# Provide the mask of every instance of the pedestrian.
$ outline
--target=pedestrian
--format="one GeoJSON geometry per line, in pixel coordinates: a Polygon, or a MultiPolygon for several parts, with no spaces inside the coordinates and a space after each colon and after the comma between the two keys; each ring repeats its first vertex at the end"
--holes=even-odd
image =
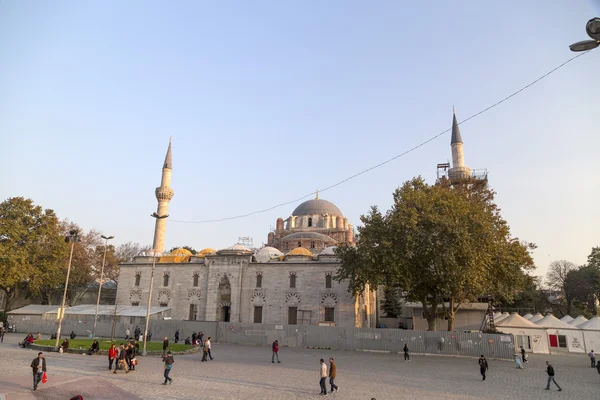
{"type": "Polygon", "coordinates": [[[333,358],[328,359],[330,363],[329,370],[329,376],[330,380],[331,392],[333,393],[335,388],[336,393],[339,389],[339,386],[334,383],[334,381],[336,377],[337,368],[333,358]]]}
{"type": "Polygon", "coordinates": [[[94,340],[94,341],[91,346],[89,350],[88,351],[87,355],[92,355],[97,352],[99,351],[99,344],[97,340],[94,340]]]}
{"type": "Polygon", "coordinates": [[[205,334],[201,331],[200,331],[198,336],[200,344],[203,345],[204,345],[204,339],[203,341],[204,335],[205,334]]]}
{"type": "Polygon", "coordinates": [[[147,335],[148,338],[148,341],[151,341],[152,337],[152,333],[149,329],[148,333],[148,337],[147,335]]]}
{"type": "Polygon", "coordinates": [[[211,351],[212,350],[211,337],[208,337],[204,344],[205,348],[207,349],[206,352],[210,358],[210,360],[214,360],[213,359],[211,351]]]}
{"type": "Polygon", "coordinates": [[[169,346],[169,342],[168,337],[165,337],[163,341],[163,353],[162,357],[164,358],[166,355],[167,350],[169,346]]]}
{"type": "Polygon", "coordinates": [[[596,367],[596,363],[595,354],[593,350],[591,350],[588,354],[588,355],[590,358],[591,363],[591,367],[594,368],[596,367]]]}
{"type": "Polygon", "coordinates": [[[522,362],[525,363],[527,362],[527,358],[525,349],[524,349],[522,345],[521,347],[521,351],[520,349],[521,354],[522,362]]]}
{"type": "Polygon", "coordinates": [[[279,349],[278,340],[275,340],[272,345],[272,363],[276,362],[275,361],[275,358],[277,358],[277,363],[280,363],[279,356],[278,358],[278,353],[279,349]]]}
{"type": "Polygon", "coordinates": [[[553,367],[548,360],[547,362],[546,360],[548,378],[546,390],[550,390],[550,386],[551,382],[555,382],[553,383],[558,387],[558,391],[562,391],[561,387],[558,384],[555,380],[555,372],[553,367]]]}
{"type": "Polygon", "coordinates": [[[118,363],[117,364],[115,368],[114,373],[116,374],[119,367],[120,366],[124,369],[127,374],[129,372],[127,363],[126,358],[127,360],[127,354],[126,349],[125,349],[123,344],[121,342],[119,349],[118,363]]]}
{"type": "Polygon", "coordinates": [[[125,334],[125,340],[128,340],[129,338],[130,332],[129,328],[127,328],[125,334]]]}
{"type": "Polygon", "coordinates": [[[180,335],[179,330],[178,328],[175,333],[175,343],[178,343],[180,335]]]}
{"type": "Polygon", "coordinates": [[[108,358],[109,360],[109,365],[108,370],[112,370],[113,361],[115,364],[115,371],[117,367],[118,350],[115,344],[112,344],[109,350],[108,358]]]}
{"type": "Polygon", "coordinates": [[[42,340],[42,336],[40,332],[37,332],[35,340],[42,340]]]}
{"type": "Polygon", "coordinates": [[[480,367],[480,372],[482,376],[482,380],[485,380],[486,378],[486,372],[488,369],[489,368],[488,363],[484,355],[481,355],[479,360],[478,363],[480,367]]]}
{"type": "Polygon", "coordinates": [[[191,345],[191,342],[190,337],[187,337],[184,342],[185,345],[191,345]]]}
{"type": "Polygon", "coordinates": [[[73,340],[76,338],[76,335],[74,331],[72,331],[70,335],[70,339],[73,340]]]}
{"type": "Polygon", "coordinates": [[[202,362],[207,362],[208,348],[205,344],[202,345],[203,355],[201,361],[202,362]]]}
{"type": "Polygon", "coordinates": [[[68,350],[69,346],[69,340],[65,338],[62,343],[61,346],[61,347],[63,350],[63,352],[66,352],[68,350]]]}
{"type": "Polygon", "coordinates": [[[140,334],[141,336],[141,331],[139,327],[140,326],[136,326],[135,330],[134,331],[134,337],[135,339],[139,338],[140,334]]]}
{"type": "Polygon", "coordinates": [[[2,327],[0,327],[0,343],[3,343],[3,341],[5,333],[5,329],[2,325],[2,327]]]}
{"type": "Polygon", "coordinates": [[[403,349],[404,355],[404,360],[405,362],[410,361],[409,350],[409,349],[406,342],[403,349]]]}
{"type": "Polygon", "coordinates": [[[43,373],[45,373],[47,369],[46,368],[46,361],[44,357],[42,352],[38,352],[38,357],[33,360],[31,364],[33,375],[33,391],[37,390],[38,385],[42,379],[43,373]]]}
{"type": "Polygon", "coordinates": [[[173,362],[174,364],[174,359],[169,350],[166,355],[166,357],[163,357],[164,367],[164,376],[165,380],[163,384],[164,385],[168,384],[167,383],[167,382],[172,385],[173,379],[169,377],[169,374],[172,368],[173,362]]]}
{"type": "Polygon", "coordinates": [[[192,335],[192,345],[196,345],[196,341],[198,336],[197,335],[195,331],[194,331],[192,335]]]}
{"type": "Polygon", "coordinates": [[[327,366],[322,358],[321,360],[320,358],[320,381],[321,395],[327,395],[326,383],[327,373],[327,366]]]}

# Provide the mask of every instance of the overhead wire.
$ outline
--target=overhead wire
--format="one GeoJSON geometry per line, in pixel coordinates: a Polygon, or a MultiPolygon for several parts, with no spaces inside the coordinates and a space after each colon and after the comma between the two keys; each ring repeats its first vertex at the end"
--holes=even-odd
{"type": "MultiPolygon", "coordinates": [[[[170,222],[192,224],[200,224],[221,222],[231,220],[245,218],[254,215],[263,213],[288,205],[292,204],[313,196],[317,193],[326,191],[332,189],[345,183],[366,173],[381,167],[420,148],[452,130],[452,126],[444,131],[440,132],[426,140],[393,157],[354,174],[336,183],[292,200],[277,204],[267,208],[261,209],[246,213],[233,216],[215,219],[194,221],[176,220],[171,219],[170,222]]],[[[477,117],[496,107],[524,91],[560,69],[576,59],[588,53],[589,50],[577,54],[554,68],[533,81],[507,96],[474,114],[457,123],[460,125],[477,117]]]]}

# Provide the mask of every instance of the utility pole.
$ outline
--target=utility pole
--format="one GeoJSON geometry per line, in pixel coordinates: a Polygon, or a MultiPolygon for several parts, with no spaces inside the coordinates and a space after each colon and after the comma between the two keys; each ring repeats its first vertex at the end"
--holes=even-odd
{"type": "MultiPolygon", "coordinates": [[[[101,291],[103,283],[103,273],[105,265],[106,255],[107,251],[108,241],[109,240],[114,238],[114,236],[108,236],[101,235],[101,238],[105,239],[104,253],[103,258],[101,270],[101,277],[100,277],[96,308],[92,338],[95,339],[96,337],[96,332],[99,304],[101,295],[101,291]]],[[[116,303],[116,298],[115,301],[116,303]]]]}
{"type": "Polygon", "coordinates": [[[62,301],[62,305],[60,311],[56,340],[55,345],[55,350],[58,350],[59,343],[61,332],[63,319],[65,311],[65,305],[70,273],[75,241],[80,243],[81,239],[78,234],[78,230],[70,230],[68,235],[65,238],[65,242],[71,243],[71,248],[69,260],[64,291],[62,301]]]}

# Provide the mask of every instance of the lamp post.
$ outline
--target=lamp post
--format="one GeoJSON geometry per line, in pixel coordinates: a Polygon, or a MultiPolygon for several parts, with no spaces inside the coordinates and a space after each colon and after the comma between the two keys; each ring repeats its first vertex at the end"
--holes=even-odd
{"type": "Polygon", "coordinates": [[[101,295],[101,291],[103,283],[103,272],[105,264],[107,249],[108,244],[108,240],[112,239],[115,237],[113,236],[107,236],[101,235],[101,238],[106,240],[105,241],[104,252],[101,270],[101,275],[99,283],[99,287],[98,292],[96,309],[94,322],[93,333],[93,337],[91,338],[95,339],[96,337],[96,330],[99,305],[101,295]]]}
{"type": "Polygon", "coordinates": [[[592,40],[587,40],[578,42],[573,44],[569,46],[572,51],[577,52],[588,51],[596,48],[600,46],[600,17],[595,17],[588,21],[586,25],[586,32],[592,40]]]}
{"type": "MultiPolygon", "coordinates": [[[[157,253],[156,249],[152,250],[153,261],[151,273],[150,285],[148,299],[147,308],[147,312],[145,322],[144,338],[143,345],[142,356],[146,356],[147,352],[147,340],[149,324],[151,303],[153,287],[155,268],[157,253]]],[[[168,217],[168,214],[160,215],[155,212],[150,216],[156,219],[163,219],[168,217]]]]}
{"type": "Polygon", "coordinates": [[[68,235],[65,238],[65,242],[71,243],[71,247],[69,260],[64,291],[62,301],[59,318],[57,333],[55,345],[55,350],[58,349],[61,332],[63,317],[64,317],[66,297],[67,293],[71,266],[75,242],[80,242],[81,240],[78,234],[78,230],[70,230],[68,235]]]}

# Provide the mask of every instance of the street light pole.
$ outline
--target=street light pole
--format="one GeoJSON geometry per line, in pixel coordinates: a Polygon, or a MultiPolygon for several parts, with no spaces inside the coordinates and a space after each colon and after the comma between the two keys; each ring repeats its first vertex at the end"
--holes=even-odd
{"type": "Polygon", "coordinates": [[[69,260],[64,291],[62,301],[62,305],[60,311],[59,320],[56,338],[55,346],[55,350],[58,349],[61,332],[63,319],[65,311],[65,305],[68,286],[69,279],[74,247],[75,242],[79,242],[80,238],[77,230],[70,230],[69,235],[64,238],[67,243],[71,242],[71,248],[69,260]]]}
{"type": "Polygon", "coordinates": [[[105,265],[106,255],[107,251],[108,241],[109,240],[114,238],[114,236],[108,236],[101,235],[101,238],[105,239],[104,253],[103,258],[101,270],[101,275],[100,279],[98,292],[96,309],[94,322],[93,333],[93,337],[91,338],[95,339],[96,337],[96,330],[99,305],[101,295],[101,291],[103,283],[103,272],[105,265]]]}
{"type": "MultiPolygon", "coordinates": [[[[147,312],[145,322],[144,338],[143,345],[142,356],[146,356],[147,352],[147,340],[149,324],[151,303],[153,287],[155,268],[157,253],[156,249],[152,250],[153,261],[151,275],[150,285],[147,306],[147,312]]],[[[163,219],[168,217],[168,214],[160,215],[155,212],[150,216],[156,219],[163,219]]]]}

